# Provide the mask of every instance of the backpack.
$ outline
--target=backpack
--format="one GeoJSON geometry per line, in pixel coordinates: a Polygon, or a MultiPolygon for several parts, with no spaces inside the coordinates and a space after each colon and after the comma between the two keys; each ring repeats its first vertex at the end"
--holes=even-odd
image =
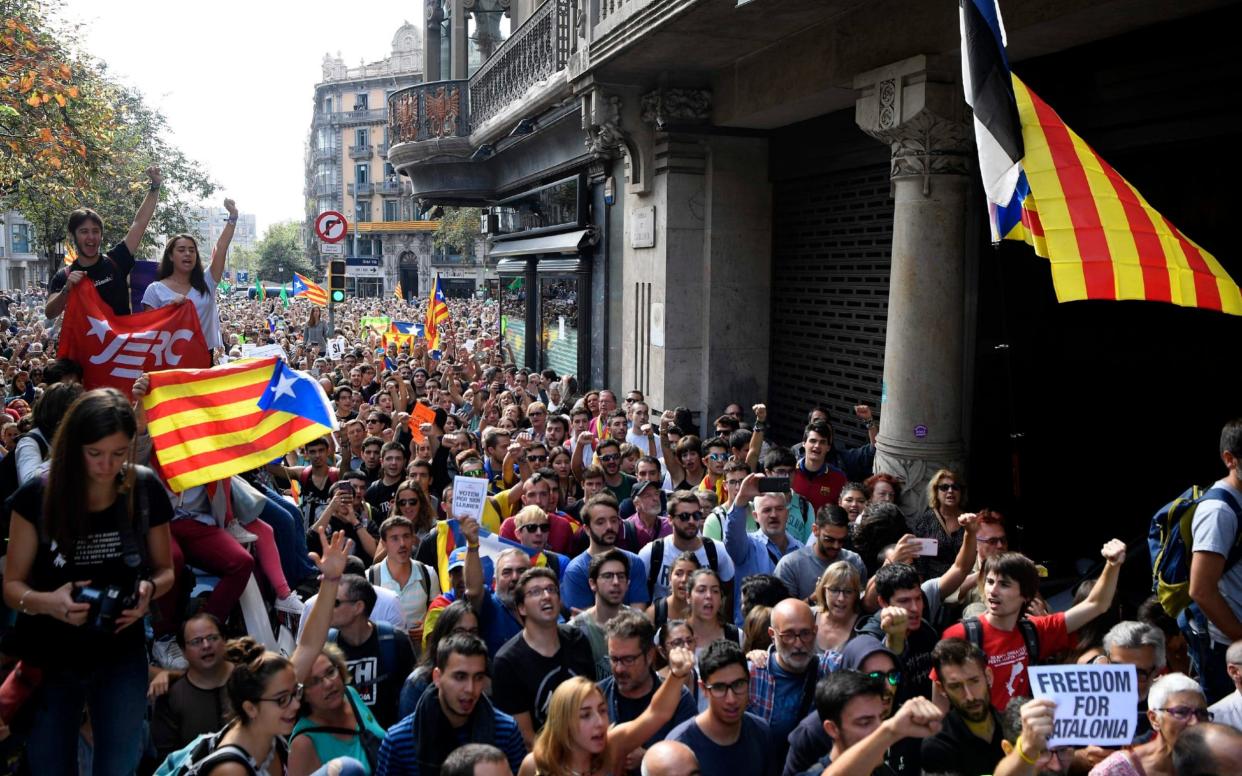
{"type": "MultiPolygon", "coordinates": [[[[372,621],[378,633],[379,651],[379,673],[373,681],[377,685],[387,680],[397,668],[398,661],[394,627],[389,621],[372,621]]],[[[328,634],[327,640],[332,643],[336,643],[339,635],[339,630],[335,628],[330,628],[328,634]]]]}
{"type": "MultiPolygon", "coordinates": [[[[425,564],[414,559],[412,563],[414,567],[418,569],[420,575],[420,579],[428,606],[430,605],[432,598],[430,594],[430,575],[434,572],[425,564]]],[[[367,569],[366,576],[367,580],[372,586],[379,587],[380,583],[379,565],[378,563],[367,569]]]]}
{"type": "MultiPolygon", "coordinates": [[[[257,774],[254,762],[244,750],[234,745],[219,746],[219,742],[229,727],[213,733],[200,734],[184,747],[169,754],[155,772],[153,776],[195,776],[209,772],[217,765],[231,762],[240,764],[252,775],[257,774]]],[[[288,749],[283,738],[277,737],[276,741],[277,753],[283,762],[288,763],[288,749]]]]}
{"type": "MultiPolygon", "coordinates": [[[[15,442],[14,449],[0,460],[0,502],[0,530],[3,537],[8,537],[11,508],[10,499],[19,487],[16,460],[17,455],[15,442]]],[[[20,436],[18,440],[28,437],[34,439],[38,446],[42,460],[46,461],[49,453],[49,444],[39,430],[35,429],[20,436]]],[[[0,557],[7,552],[7,542],[0,542],[0,557]]]]}
{"type": "MultiPolygon", "coordinates": [[[[658,575],[662,565],[666,536],[653,541],[651,545],[652,550],[648,567],[647,589],[649,598],[653,597],[658,575]]],[[[704,538],[703,543],[709,566],[714,571],[718,571],[718,551],[714,540],[704,538]]]]}
{"type": "MultiPolygon", "coordinates": [[[[1148,535],[1148,541],[1153,573],[1153,589],[1164,610],[1172,617],[1176,617],[1192,603],[1190,595],[1190,565],[1193,545],[1192,524],[1198,506],[1208,500],[1224,502],[1241,521],[1242,513],[1236,500],[1228,490],[1215,487],[1202,491],[1197,486],[1193,486],[1160,509],[1152,518],[1148,535]]],[[[1226,559],[1225,569],[1229,570],[1242,556],[1242,526],[1239,526],[1234,544],[1226,559]]]]}
{"type": "MultiPolygon", "coordinates": [[[[1039,663],[1040,649],[1040,644],[1038,632],[1033,622],[1025,618],[1020,618],[1017,623],[1028,653],[1029,665],[1035,665],[1039,663]]],[[[962,620],[966,636],[966,640],[983,650],[983,630],[979,617],[969,617],[962,620]]]]}

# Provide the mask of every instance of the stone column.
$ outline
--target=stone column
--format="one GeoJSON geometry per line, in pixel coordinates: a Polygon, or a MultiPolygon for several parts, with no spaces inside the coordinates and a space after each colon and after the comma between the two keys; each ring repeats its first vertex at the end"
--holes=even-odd
{"type": "Polygon", "coordinates": [[[969,118],[953,64],[934,57],[918,56],[856,76],[854,86],[862,93],[856,104],[856,121],[863,130],[892,148],[891,176],[895,208],[881,418],[875,469],[901,477],[906,484],[901,506],[910,513],[926,507],[926,487],[934,471],[945,466],[960,472],[964,458],[963,423],[964,246],[969,162],[971,147],[969,118]]]}

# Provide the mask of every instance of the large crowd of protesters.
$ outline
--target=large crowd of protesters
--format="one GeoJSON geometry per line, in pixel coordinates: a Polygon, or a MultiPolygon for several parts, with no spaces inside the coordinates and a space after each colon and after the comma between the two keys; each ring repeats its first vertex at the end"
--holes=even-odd
{"type": "Polygon", "coordinates": [[[1116,591],[1128,547],[1116,539],[1090,551],[1095,566],[1062,611],[1045,600],[1040,567],[1021,553],[1005,515],[970,501],[962,471],[939,470],[922,486],[874,469],[876,411],[861,404],[848,419],[811,406],[798,439],[773,438],[763,397],[742,396],[700,422],[684,407],[653,407],[640,391],[588,385],[581,376],[526,369],[503,340],[493,299],[451,299],[440,348],[362,324],[364,317],[422,322],[426,301],[351,298],[327,315],[308,303],[221,292],[231,227],[212,251],[185,234],[170,237],[142,308],[192,302],[216,364],[246,356],[252,346],[279,345],[290,365],[315,377],[330,401],[340,428],[269,464],[222,481],[176,493],[152,468],[140,377],[131,396],[82,385],[82,365],[56,357],[58,322],[74,286],[88,278],[117,314],[129,314],[128,275],[161,186],[153,168],[148,197],[125,238],[103,254],[104,223],[88,209],[69,217],[78,257],[46,285],[0,294],[0,364],[5,398],[0,476],[7,517],[0,706],[0,772],[34,774],[489,774],[568,776],[1035,774],[1058,772],[1125,775],[1242,773],[1242,570],[1234,565],[1242,487],[1242,420],[1221,430],[1222,496],[1199,504],[1189,537],[1191,614],[1174,619],[1155,597],[1132,607],[1116,591]],[[1132,664],[1139,687],[1133,741],[1120,748],[1052,746],[1058,706],[1032,695],[1030,667],[1056,664],[1132,664]],[[487,500],[479,517],[452,508],[456,477],[485,478],[487,500]],[[857,448],[837,443],[833,427],[864,424],[872,441],[857,448]]]}

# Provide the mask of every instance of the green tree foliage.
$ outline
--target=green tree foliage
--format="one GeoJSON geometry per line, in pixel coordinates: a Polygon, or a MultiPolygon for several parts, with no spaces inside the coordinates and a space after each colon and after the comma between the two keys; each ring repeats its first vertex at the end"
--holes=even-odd
{"type": "Polygon", "coordinates": [[[138,252],[150,256],[160,236],[188,231],[190,207],[211,196],[216,188],[202,167],[166,140],[166,120],[147,104],[140,93],[109,78],[104,65],[83,52],[72,52],[60,42],[73,37],[49,21],[46,4],[29,0],[0,0],[0,118],[0,205],[20,211],[32,224],[50,276],[60,264],[52,248],[66,237],[67,216],[75,207],[93,207],[104,221],[106,243],[122,240],[146,192],[145,167],[159,164],[165,181],[158,207],[138,252]]]}
{"type": "Polygon", "coordinates": [[[479,208],[459,207],[446,207],[442,218],[433,236],[433,245],[437,251],[460,254],[467,259],[472,259],[475,254],[475,246],[480,236],[480,212],[479,208]]]}
{"type": "Polygon", "coordinates": [[[301,225],[297,220],[271,224],[256,245],[258,257],[257,267],[260,278],[266,281],[281,283],[290,282],[295,271],[314,279],[312,266],[304,252],[300,231],[301,225]]]}

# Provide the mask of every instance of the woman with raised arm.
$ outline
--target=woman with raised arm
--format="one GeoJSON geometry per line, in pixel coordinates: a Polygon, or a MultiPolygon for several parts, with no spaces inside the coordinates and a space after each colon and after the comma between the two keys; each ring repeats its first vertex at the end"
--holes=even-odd
{"type": "Polygon", "coordinates": [[[166,245],[157,274],[158,280],[147,287],[141,301],[145,310],[155,309],[187,299],[193,302],[208,349],[212,350],[223,347],[217,303],[217,290],[224,273],[228,251],[238,218],[238,212],[232,199],[226,199],[223,204],[229,214],[210,261],[208,271],[204,271],[197,242],[191,234],[180,234],[172,236],[166,245]]]}

